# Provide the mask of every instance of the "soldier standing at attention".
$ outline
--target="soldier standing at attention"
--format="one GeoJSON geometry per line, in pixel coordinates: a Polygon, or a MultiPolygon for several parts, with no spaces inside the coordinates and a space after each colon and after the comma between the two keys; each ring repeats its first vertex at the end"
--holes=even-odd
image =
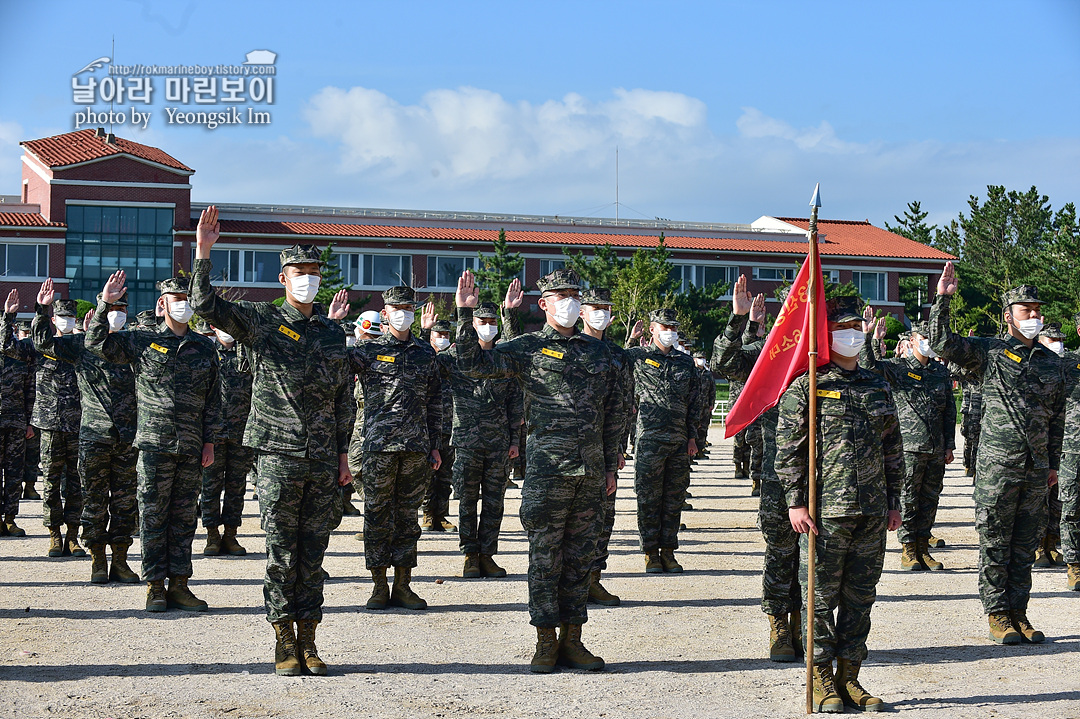
{"type": "MultiPolygon", "coordinates": [[[[439,450],[442,462],[439,468],[433,472],[427,487],[423,503],[424,515],[421,529],[439,532],[453,531],[457,529],[448,519],[449,501],[453,479],[454,446],[452,445],[454,396],[447,367],[452,361],[448,355],[441,365],[442,389],[442,428],[439,445],[439,450]]],[[[422,329],[430,333],[429,341],[437,356],[443,355],[452,345],[452,327],[449,321],[436,319],[433,306],[428,302],[422,315],[422,329]]]]}
{"type": "MultiPolygon", "coordinates": [[[[113,364],[87,351],[82,335],[54,336],[48,312],[54,296],[52,279],[44,282],[37,297],[37,312],[33,325],[33,340],[37,351],[73,365],[78,379],[82,408],[79,436],[79,474],[83,485],[82,534],[92,556],[91,583],[119,582],[136,584],[140,577],[128,567],[127,553],[138,525],[136,463],[138,452],[133,445],[136,432],[136,405],[134,373],[129,365],[113,364]],[[106,543],[112,547],[112,566],[108,566],[105,554],[106,543]]],[[[127,317],[126,293],[107,306],[108,332],[116,332],[123,328],[127,317]]],[[[95,311],[89,310],[85,319],[89,323],[95,311]]]]}
{"type": "MultiPolygon", "coordinates": [[[[1033,567],[1042,568],[1065,564],[1062,553],[1058,550],[1062,511],[1062,504],[1059,492],[1059,484],[1055,484],[1048,489],[1048,517],[1047,526],[1042,540],[1037,548],[1033,567]]],[[[1038,337],[1038,342],[1061,358],[1065,350],[1064,344],[1065,336],[1059,323],[1053,322],[1045,325],[1038,337]]],[[[1070,366],[1066,361],[1065,365],[1068,380],[1070,366]]],[[[1067,391],[1066,398],[1072,394],[1067,391]]]]}
{"type": "Polygon", "coordinates": [[[589,652],[581,642],[581,626],[587,619],[587,599],[598,539],[604,523],[604,494],[614,489],[620,446],[620,407],[614,363],[610,352],[602,341],[579,332],[574,328],[580,316],[579,277],[571,270],[557,270],[538,280],[539,308],[546,313],[545,328],[496,345],[493,350],[482,350],[472,319],[479,295],[473,274],[467,269],[459,280],[456,296],[458,311],[458,365],[464,373],[486,378],[519,378],[523,389],[529,436],[520,517],[529,537],[529,603],[531,624],[537,627],[537,645],[529,670],[549,674],[557,663],[577,669],[600,670],[605,662],[589,652]],[[561,635],[556,639],[556,627],[561,626],[561,635]]]}
{"type": "Polygon", "coordinates": [[[201,469],[214,461],[214,445],[221,431],[221,409],[217,367],[212,341],[188,329],[192,311],[188,301],[188,279],[171,277],[158,283],[167,311],[165,322],[151,331],[110,332],[109,308],[126,294],[124,271],[118,271],[107,280],[85,338],[86,350],[114,364],[131,364],[135,377],[138,424],[134,444],[137,449],[138,498],[143,577],[148,583],[146,611],[158,612],[173,608],[189,611],[206,611],[208,605],[189,590],[188,580],[192,574],[191,547],[196,527],[195,511],[201,486],[201,469]],[[170,579],[166,592],[164,578],[170,579]]]}
{"type": "MultiPolygon", "coordinates": [[[[1067,589],[1080,592],[1080,352],[1070,351],[1063,354],[1066,373],[1067,411],[1059,477],[1059,494],[1061,502],[1061,520],[1059,530],[1062,542],[1062,554],[1067,567],[1067,589]]],[[[1074,316],[1073,327],[1080,335],[1080,313],[1074,316]]]]}
{"type": "MultiPolygon", "coordinates": [[[[326,574],[321,568],[330,533],[341,521],[342,495],[339,488],[352,481],[346,457],[353,416],[345,337],[340,325],[316,309],[315,299],[323,275],[318,247],[294,245],[281,251],[279,281],[285,288],[285,302],[279,307],[269,302],[230,302],[218,296],[210,285],[211,249],[220,236],[217,207],[205,208],[198,223],[192,294],[199,315],[250,350],[253,370],[251,409],[245,429],[244,445],[254,449],[262,525],[266,533],[267,564],[263,587],[267,618],[276,631],[275,672],[280,675],[327,674],[327,667],[316,651],[316,629],[323,616],[323,590],[326,574]]],[[[331,316],[346,305],[346,290],[340,291],[331,304],[331,316]]]]}
{"type": "MultiPolygon", "coordinates": [[[[85,552],[78,542],[79,523],[82,511],[82,489],[78,469],[78,441],[81,409],[79,389],[74,366],[55,357],[36,352],[30,339],[16,341],[13,334],[13,323],[19,304],[17,290],[12,290],[8,297],[3,320],[0,324],[0,348],[7,355],[34,365],[36,369],[36,396],[31,423],[41,434],[41,465],[44,479],[43,523],[50,531],[49,557],[85,556],[85,552]],[[61,528],[65,523],[67,527],[66,537],[61,534],[61,528]]],[[[76,322],[76,304],[74,300],[55,300],[50,330],[60,337],[72,337],[76,322]]]]}
{"type": "Polygon", "coordinates": [[[859,365],[882,377],[889,383],[898,412],[905,454],[904,461],[906,475],[901,494],[901,526],[897,535],[902,547],[900,567],[904,571],[941,570],[944,566],[929,553],[929,543],[943,485],[945,466],[953,461],[956,415],[951,376],[945,366],[933,360],[936,356],[930,347],[927,328],[922,323],[914,324],[911,333],[912,352],[907,358],[881,359],[880,342],[886,332],[885,318],[873,319],[872,311],[868,306],[863,316],[867,324],[867,335],[859,357],[859,365]]]}
{"type": "Polygon", "coordinates": [[[713,374],[709,368],[704,352],[696,350],[693,354],[694,363],[700,373],[702,398],[701,407],[701,418],[699,423],[698,440],[699,458],[707,454],[706,448],[709,444],[708,439],[708,433],[715,404],[716,383],[713,374]]]}
{"type": "MultiPolygon", "coordinates": [[[[24,471],[24,488],[21,499],[41,501],[42,497],[34,487],[39,476],[40,450],[40,435],[35,432],[25,440],[25,451],[23,463],[24,471]]],[[[18,340],[29,339],[31,330],[30,322],[25,320],[17,323],[16,328],[18,340]]],[[[2,526],[0,526],[0,536],[4,536],[2,526]]]]}
{"type": "Polygon", "coordinates": [[[1033,559],[1047,523],[1047,487],[1056,483],[1064,432],[1065,408],[1065,370],[1059,358],[1035,340],[1042,327],[1041,304],[1037,290],[1031,286],[1018,287],[1003,294],[1003,313],[1008,333],[1002,338],[963,338],[949,330],[950,300],[959,287],[951,261],[941,275],[929,322],[931,346],[940,356],[981,377],[985,421],[977,463],[974,494],[976,528],[980,536],[979,592],[990,626],[990,638],[997,643],[1043,642],[1044,635],[1032,626],[1027,617],[1033,559]]]}
{"type": "Polygon", "coordinates": [[[207,323],[206,327],[216,339],[216,351],[221,388],[223,432],[214,450],[214,463],[203,470],[201,501],[201,520],[208,533],[203,554],[209,556],[224,554],[234,556],[246,556],[246,549],[238,543],[236,535],[242,519],[247,476],[254,462],[254,450],[242,444],[251,405],[253,375],[248,351],[238,344],[232,335],[207,323]],[[224,533],[219,529],[224,525],[224,533]]]}
{"type": "Polygon", "coordinates": [[[845,705],[868,712],[884,709],[882,700],[866,692],[858,681],[861,664],[867,656],[866,639],[870,629],[870,616],[883,564],[887,533],[900,527],[900,492],[904,477],[904,456],[898,416],[886,381],[858,365],[858,355],[865,338],[856,297],[837,297],[826,302],[831,362],[818,369],[817,469],[808,468],[809,386],[807,374],[796,377],[780,399],[775,469],[787,496],[791,526],[804,537],[800,575],[805,594],[808,578],[807,541],[816,541],[813,696],[815,711],[842,713],[845,705]],[[820,498],[818,522],[812,521],[807,508],[808,480],[815,480],[820,498]]]}
{"type": "MultiPolygon", "coordinates": [[[[4,354],[0,361],[0,469],[3,475],[3,482],[0,488],[0,512],[3,516],[0,525],[0,537],[25,537],[25,531],[16,524],[20,495],[23,491],[23,483],[29,481],[30,471],[25,468],[27,439],[36,435],[30,422],[34,406],[36,384],[32,364],[4,354]]],[[[18,302],[16,292],[14,306],[17,312],[18,302]]]]}
{"type": "Polygon", "coordinates": [[[356,344],[347,354],[364,390],[364,419],[363,456],[365,561],[375,585],[365,607],[378,611],[393,606],[416,610],[426,609],[427,603],[410,588],[412,570],[417,564],[417,541],[422,533],[416,517],[432,474],[443,464],[439,450],[442,428],[442,383],[434,349],[411,334],[415,303],[415,290],[406,286],[395,286],[383,292],[383,336],[356,344]],[[388,585],[386,575],[390,566],[394,567],[393,590],[388,585]]]}
{"type": "Polygon", "coordinates": [[[685,353],[673,350],[679,324],[674,309],[657,309],[650,314],[651,345],[624,350],[632,368],[638,405],[635,447],[635,484],[638,524],[642,550],[646,555],[645,572],[650,573],[681,573],[683,569],[674,556],[678,543],[681,512],[689,484],[690,458],[697,454],[697,438],[701,412],[701,384],[692,359],[685,353]]]}
{"type": "MultiPolygon", "coordinates": [[[[364,413],[364,399],[362,382],[354,374],[354,397],[356,404],[356,414],[348,451],[348,464],[354,480],[348,487],[356,488],[358,484],[362,500],[362,473],[364,413]]],[[[371,310],[362,313],[355,323],[354,335],[358,344],[375,339],[383,335],[382,320],[379,312],[371,310]]],[[[363,532],[354,534],[354,539],[363,543],[364,537],[363,532]]],[[[346,496],[346,502],[351,502],[351,493],[346,496]]]]}

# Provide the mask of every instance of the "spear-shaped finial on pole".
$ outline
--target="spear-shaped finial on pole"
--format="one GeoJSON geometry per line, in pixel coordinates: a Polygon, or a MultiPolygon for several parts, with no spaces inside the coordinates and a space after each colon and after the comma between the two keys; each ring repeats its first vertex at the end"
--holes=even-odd
{"type": "MultiPolygon", "coordinates": [[[[818,210],[821,206],[820,193],[820,183],[817,183],[810,203],[811,209],[808,236],[808,253],[811,259],[811,269],[809,277],[809,315],[812,319],[809,324],[808,341],[809,416],[807,480],[808,511],[812,522],[816,524],[818,520],[816,427],[817,423],[817,363],[818,359],[817,284],[823,280],[818,261],[818,241],[817,224],[818,210]]],[[[813,714],[814,626],[815,621],[816,565],[816,535],[811,530],[807,535],[807,565],[808,569],[806,589],[805,636],[806,678],[806,714],[813,714]]]]}

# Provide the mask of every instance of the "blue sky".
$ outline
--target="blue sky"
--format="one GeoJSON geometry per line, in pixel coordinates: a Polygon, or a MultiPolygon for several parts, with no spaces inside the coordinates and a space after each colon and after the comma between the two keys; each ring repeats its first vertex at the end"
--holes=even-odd
{"type": "Polygon", "coordinates": [[[198,171],[192,181],[195,200],[613,216],[615,195],[615,146],[619,146],[621,216],[746,223],[762,215],[804,215],[815,182],[822,182],[823,217],[886,222],[916,198],[938,223],[950,220],[990,183],[1023,190],[1035,184],[1058,207],[1080,196],[1080,3],[1071,0],[1016,2],[751,2],[667,3],[647,2],[245,3],[116,0],[109,4],[0,2],[0,193],[16,194],[20,175],[18,141],[74,130],[71,75],[116,44],[115,63],[240,63],[251,49],[277,52],[275,98],[270,125],[205,128],[167,125],[163,87],[157,89],[147,130],[117,127],[118,135],[160,147],[198,171]]]}

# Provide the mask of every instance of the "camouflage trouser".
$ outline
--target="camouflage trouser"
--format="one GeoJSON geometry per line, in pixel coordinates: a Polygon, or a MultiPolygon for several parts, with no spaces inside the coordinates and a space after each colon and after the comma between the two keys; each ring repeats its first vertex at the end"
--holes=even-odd
{"type": "Polygon", "coordinates": [[[244,446],[239,442],[229,440],[215,444],[214,464],[202,470],[201,517],[203,527],[218,527],[222,525],[236,527],[241,526],[246,487],[247,475],[254,461],[254,450],[244,446]]]}
{"type": "Polygon", "coordinates": [[[262,527],[265,531],[267,560],[263,591],[268,621],[312,619],[319,622],[322,618],[324,576],[323,561],[332,528],[339,524],[342,516],[342,494],[337,483],[338,469],[336,462],[314,460],[258,451],[255,462],[259,478],[259,498],[262,527]]]}
{"type": "Polygon", "coordinates": [[[733,458],[733,462],[737,471],[743,467],[749,467],[750,455],[750,448],[747,439],[747,429],[745,428],[734,435],[732,448],[733,458]]]}
{"type": "Polygon", "coordinates": [[[1061,504],[1061,519],[1060,523],[1061,549],[1066,562],[1072,564],[1080,563],[1080,454],[1062,453],[1061,458],[1058,487],[1061,504]]]}
{"type": "Polygon", "coordinates": [[[136,465],[139,452],[129,444],[121,441],[102,442],[82,438],[79,443],[79,472],[82,479],[84,499],[81,520],[83,538],[87,545],[102,544],[112,544],[130,546],[139,521],[136,465]]]}
{"type": "Polygon", "coordinates": [[[2,494],[2,514],[13,517],[17,515],[24,482],[25,434],[25,428],[1,428],[0,433],[0,469],[3,473],[2,494]]]}
{"type": "Polygon", "coordinates": [[[456,447],[453,468],[453,481],[459,504],[458,525],[460,550],[465,554],[476,554],[495,555],[498,550],[498,541],[504,510],[504,494],[508,478],[509,462],[507,450],[475,450],[456,447]],[[477,512],[477,502],[481,502],[479,518],[477,512]]]}
{"type": "Polygon", "coordinates": [[[417,541],[421,534],[417,514],[433,470],[425,452],[380,452],[366,451],[363,456],[364,508],[364,543],[367,569],[394,567],[411,568],[417,566],[417,541]]]}
{"type": "Polygon", "coordinates": [[[1061,524],[1063,504],[1060,495],[1060,485],[1056,484],[1048,489],[1048,516],[1047,529],[1044,535],[1058,536],[1061,524]]]}
{"type": "Polygon", "coordinates": [[[594,569],[603,570],[607,568],[607,561],[609,557],[608,549],[615,522],[616,514],[615,508],[617,491],[607,494],[605,488],[602,504],[604,516],[600,535],[597,540],[597,552],[594,569]]]}
{"type": "Polygon", "coordinates": [[[913,543],[917,540],[929,538],[935,521],[945,472],[945,456],[919,452],[904,452],[905,475],[901,490],[901,508],[902,524],[896,536],[901,543],[913,543]]]}
{"type": "Polygon", "coordinates": [[[422,505],[425,513],[429,513],[439,518],[446,518],[449,513],[449,502],[454,473],[453,474],[454,457],[455,449],[449,445],[450,437],[444,434],[440,448],[441,464],[439,469],[431,474],[426,487],[422,505]]]}
{"type": "Polygon", "coordinates": [[[201,457],[141,450],[137,462],[138,484],[138,500],[143,579],[148,582],[162,580],[168,577],[188,577],[192,576],[191,548],[197,524],[195,512],[201,486],[201,457]]]}
{"type": "Polygon", "coordinates": [[[980,418],[976,417],[970,417],[965,413],[961,425],[961,434],[965,438],[964,457],[964,467],[972,469],[976,468],[976,463],[979,441],[981,430],[980,418]]]}
{"type": "Polygon", "coordinates": [[[44,479],[42,492],[43,504],[43,524],[49,528],[64,524],[79,525],[82,509],[82,488],[78,470],[78,432],[66,432],[50,430],[39,430],[41,434],[41,463],[44,479]]]}
{"type": "MultiPolygon", "coordinates": [[[[886,545],[887,521],[885,517],[856,516],[858,517],[822,518],[817,522],[816,553],[814,630],[814,663],[828,662],[835,658],[842,658],[861,663],[867,656],[866,640],[871,626],[870,615],[876,596],[876,587],[881,574],[886,545]]],[[[806,635],[806,589],[808,578],[807,552],[809,535],[803,533],[800,537],[801,556],[800,578],[803,588],[803,631],[806,635]]]]}
{"type": "Polygon", "coordinates": [[[802,592],[798,576],[798,570],[800,553],[798,537],[789,520],[786,495],[776,477],[762,481],[758,519],[758,525],[766,545],[764,556],[762,602],[762,612],[771,615],[788,614],[800,608],[802,592]]]}
{"type": "Polygon", "coordinates": [[[763,436],[760,421],[756,421],[746,428],[747,452],[749,459],[749,475],[752,480],[760,482],[762,478],[762,474],[764,445],[763,436]]]}
{"type": "Polygon", "coordinates": [[[657,440],[645,434],[638,437],[635,461],[635,489],[637,496],[637,517],[642,550],[648,552],[661,548],[677,549],[682,507],[689,484],[690,459],[687,453],[687,444],[685,440],[657,440]]]}
{"type": "Polygon", "coordinates": [[[519,428],[518,433],[518,440],[519,454],[517,458],[513,460],[513,467],[517,474],[519,479],[524,479],[526,472],[526,450],[527,434],[526,427],[523,423],[519,428]]]}
{"type": "Polygon", "coordinates": [[[529,562],[528,579],[530,622],[534,626],[548,628],[556,627],[563,623],[582,624],[587,621],[587,602],[591,571],[594,567],[596,544],[604,519],[602,506],[605,483],[603,476],[536,476],[526,475],[522,488],[520,519],[529,539],[529,562]]]}
{"type": "MultiPolygon", "coordinates": [[[[35,483],[40,478],[40,431],[35,430],[33,438],[25,439],[25,457],[23,470],[24,474],[24,481],[31,484],[35,483]]],[[[22,436],[25,437],[25,429],[22,436]]]]}
{"type": "Polygon", "coordinates": [[[344,499],[350,501],[353,494],[357,494],[362,501],[364,495],[362,479],[363,440],[360,423],[357,423],[351,436],[347,456],[348,465],[354,481],[345,488],[344,499]]]}
{"type": "Polygon", "coordinates": [[[1036,549],[1044,536],[1047,520],[1047,488],[1048,470],[1033,470],[1029,459],[1026,471],[994,465],[980,459],[973,497],[975,501],[975,525],[980,537],[979,590],[985,614],[1026,610],[1032,585],[1031,574],[1036,549]],[[1007,472],[1013,476],[1003,476],[1007,472]]]}

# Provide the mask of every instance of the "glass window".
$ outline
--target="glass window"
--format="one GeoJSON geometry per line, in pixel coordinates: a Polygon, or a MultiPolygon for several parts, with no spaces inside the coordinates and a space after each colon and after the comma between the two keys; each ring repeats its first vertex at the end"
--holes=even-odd
{"type": "Polygon", "coordinates": [[[38,277],[47,276],[48,268],[48,245],[24,244],[7,244],[2,246],[0,274],[10,277],[38,277]]]}
{"type": "Polygon", "coordinates": [[[878,272],[852,272],[852,280],[858,289],[861,297],[865,300],[870,301],[886,301],[886,273],[878,272]]]}
{"type": "Polygon", "coordinates": [[[101,213],[102,217],[101,222],[101,233],[118,233],[120,225],[120,207],[101,207],[101,213]]]}
{"type": "Polygon", "coordinates": [[[427,287],[431,288],[438,287],[456,287],[458,281],[465,269],[476,269],[476,257],[460,257],[428,256],[427,261],[428,272],[427,287]]]}
{"type": "Polygon", "coordinates": [[[365,286],[394,286],[402,284],[411,285],[412,274],[411,269],[411,255],[364,255],[363,268],[365,286]]]}
{"type": "Polygon", "coordinates": [[[796,270],[794,267],[782,268],[755,267],[753,271],[754,279],[766,281],[780,281],[793,282],[796,275],[796,270]]]}
{"type": "Polygon", "coordinates": [[[556,259],[554,260],[540,260],[540,277],[543,277],[557,270],[566,268],[566,260],[556,259]]]}
{"type": "Polygon", "coordinates": [[[156,234],[161,235],[171,235],[173,227],[174,213],[172,209],[159,208],[156,212],[157,219],[156,234]]]}
{"type": "Polygon", "coordinates": [[[831,269],[824,269],[823,272],[823,276],[825,281],[832,284],[839,284],[839,270],[831,269]]]}
{"type": "Polygon", "coordinates": [[[281,271],[280,258],[280,253],[269,251],[244,251],[245,265],[244,281],[251,283],[277,283],[281,271]]]}
{"type": "Polygon", "coordinates": [[[731,287],[738,278],[739,268],[734,266],[704,265],[675,265],[669,275],[673,283],[678,283],[680,292],[687,292],[690,286],[701,288],[712,286],[719,283],[726,285],[726,296],[730,297],[731,287]]]}

